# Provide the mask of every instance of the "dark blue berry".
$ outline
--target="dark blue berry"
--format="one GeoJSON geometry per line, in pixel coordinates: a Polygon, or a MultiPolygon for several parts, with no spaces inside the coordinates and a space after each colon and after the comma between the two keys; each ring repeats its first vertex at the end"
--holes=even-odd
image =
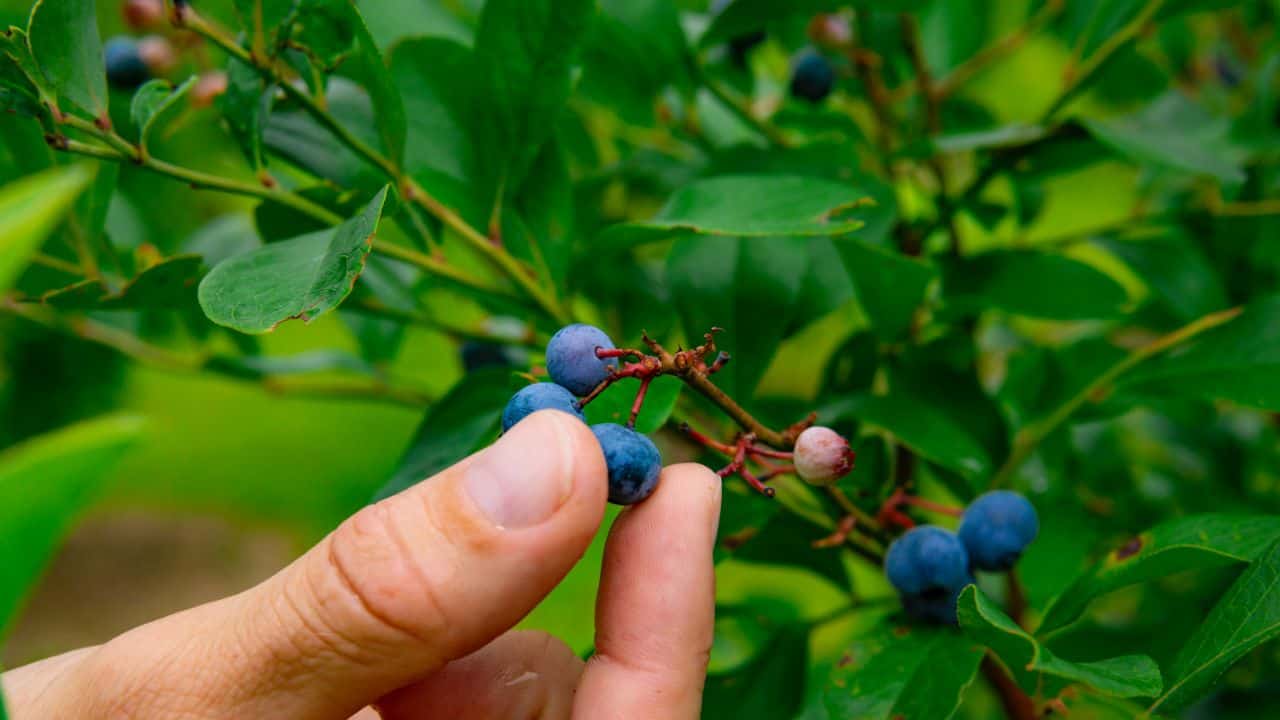
{"type": "Polygon", "coordinates": [[[799,56],[795,63],[790,84],[790,91],[792,96],[814,103],[822,102],[834,89],[836,78],[835,69],[825,57],[815,52],[807,51],[799,56]]]}
{"type": "Polygon", "coordinates": [[[132,38],[124,36],[117,36],[108,40],[104,45],[104,58],[108,80],[112,85],[125,89],[135,88],[151,79],[152,75],[139,50],[138,42],[132,38]]]}
{"type": "Polygon", "coordinates": [[[502,414],[501,425],[504,432],[532,413],[542,410],[559,410],[585,420],[576,398],[564,388],[553,383],[535,383],[522,388],[510,399],[502,414]]]}
{"type": "Polygon", "coordinates": [[[572,324],[560,329],[549,341],[546,351],[547,370],[552,380],[578,396],[586,395],[609,376],[609,369],[616,366],[616,359],[600,359],[595,352],[597,348],[613,349],[614,345],[609,337],[601,329],[585,324],[572,324]]]}
{"type": "Polygon", "coordinates": [[[904,608],[914,617],[935,622],[955,623],[955,600],[962,589],[973,582],[969,569],[969,558],[962,543],[953,532],[934,526],[921,526],[908,531],[891,545],[885,559],[886,573],[891,583],[901,596],[904,608]]]}
{"type": "Polygon", "coordinates": [[[609,492],[607,497],[612,504],[629,505],[640,502],[653,493],[657,486],[661,469],[661,457],[656,447],[649,438],[631,429],[615,424],[608,423],[591,426],[592,430],[600,444],[607,464],[609,492]]]}
{"type": "Polygon", "coordinates": [[[1037,536],[1039,527],[1035,509],[1025,497],[1012,491],[992,491],[974,500],[964,512],[959,529],[959,536],[969,555],[974,568],[989,571],[1005,571],[1013,567],[1025,549],[1037,536]]]}

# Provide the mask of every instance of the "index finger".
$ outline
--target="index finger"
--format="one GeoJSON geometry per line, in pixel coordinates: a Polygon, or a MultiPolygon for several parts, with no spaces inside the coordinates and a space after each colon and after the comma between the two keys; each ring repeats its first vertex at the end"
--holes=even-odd
{"type": "Polygon", "coordinates": [[[714,573],[712,556],[720,507],[721,479],[703,465],[688,464],[668,467],[663,472],[657,491],[646,501],[625,511],[615,522],[607,542],[596,614],[596,652],[587,665],[575,704],[574,718],[698,718],[702,691],[713,634],[714,612],[714,573]]]}

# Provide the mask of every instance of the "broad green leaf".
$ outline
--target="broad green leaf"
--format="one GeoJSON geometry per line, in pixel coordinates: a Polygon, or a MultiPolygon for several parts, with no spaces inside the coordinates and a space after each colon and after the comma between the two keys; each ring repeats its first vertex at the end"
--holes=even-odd
{"type": "Polygon", "coordinates": [[[11,27],[0,33],[0,110],[31,117],[46,115],[41,103],[55,104],[45,85],[45,81],[32,55],[25,32],[19,28],[11,27]]]}
{"type": "Polygon", "coordinates": [[[942,134],[932,138],[933,146],[939,151],[945,153],[956,153],[1024,145],[1044,137],[1048,134],[1048,130],[1041,126],[1016,123],[985,130],[969,131],[942,134]]]}
{"type": "Polygon", "coordinates": [[[1102,120],[1084,119],[1082,123],[1096,139],[1135,161],[1183,172],[1211,176],[1227,183],[1241,183],[1245,177],[1242,166],[1246,154],[1230,140],[1230,121],[1226,116],[1213,115],[1178,92],[1170,92],[1155,102],[1144,106],[1132,114],[1102,120]]]}
{"type": "Polygon", "coordinates": [[[955,422],[939,409],[906,395],[891,395],[885,396],[863,396],[852,399],[842,404],[837,418],[853,417],[864,423],[886,430],[917,454],[924,458],[973,480],[982,478],[991,471],[991,461],[981,444],[969,433],[969,429],[955,422]]]}
{"type": "Polygon", "coordinates": [[[1107,275],[1089,265],[1062,255],[1035,251],[1010,250],[985,253],[947,264],[944,268],[944,297],[948,305],[958,311],[995,309],[1019,315],[1056,320],[1077,320],[1114,317],[1122,313],[1129,298],[1123,287],[1107,275]]]}
{"type": "Polygon", "coordinates": [[[594,0],[487,0],[481,15],[475,39],[475,55],[480,81],[487,94],[487,110],[477,119],[485,130],[489,140],[479,148],[484,156],[484,179],[491,184],[492,196],[501,202],[500,192],[520,187],[544,144],[551,138],[556,122],[571,91],[573,67],[596,10],[594,0]]]}
{"type": "Polygon", "coordinates": [[[95,498],[102,483],[128,448],[136,442],[142,429],[141,419],[130,416],[119,416],[85,422],[33,438],[0,453],[0,634],[9,627],[16,611],[75,518],[95,498]]]}
{"type": "MultiPolygon", "coordinates": [[[[843,8],[849,4],[838,0],[791,0],[787,2],[777,2],[773,0],[733,0],[722,4],[723,8],[714,18],[700,38],[700,45],[706,47],[727,41],[735,37],[763,29],[772,23],[794,17],[805,17],[822,12],[833,12],[843,8]]],[[[903,4],[904,0],[894,0],[893,5],[903,4]]]]}
{"type": "Polygon", "coordinates": [[[217,105],[231,132],[238,142],[247,159],[255,170],[261,169],[264,163],[263,148],[263,134],[270,111],[274,95],[267,87],[255,69],[247,63],[232,58],[227,65],[227,89],[217,98],[217,105]]]}
{"type": "Polygon", "coordinates": [[[200,283],[198,297],[205,314],[214,322],[247,333],[266,333],[287,320],[297,318],[309,321],[337,307],[347,296],[362,271],[390,189],[386,187],[380,192],[359,215],[335,227],[273,244],[229,259],[216,266],[200,283]]]}
{"type": "Polygon", "coordinates": [[[1159,300],[1167,306],[1177,320],[1186,323],[1209,313],[1224,309],[1228,306],[1227,293],[1220,278],[1199,247],[1181,233],[1171,233],[1154,239],[1142,240],[1117,239],[1104,241],[1103,245],[1127,263],[1147,284],[1159,300]]]}
{"type": "Polygon", "coordinates": [[[865,198],[848,185],[810,177],[809,176],[724,176],[699,180],[678,190],[655,217],[647,221],[613,226],[602,235],[601,242],[616,247],[625,247],[687,234],[748,237],[805,236],[837,236],[854,232],[865,224],[857,216],[867,208],[865,198]]]}
{"type": "MultiPolygon", "coordinates": [[[[267,118],[261,139],[273,152],[286,158],[319,177],[347,188],[355,187],[374,191],[386,182],[385,175],[358,155],[302,109],[275,108],[267,118]]],[[[330,76],[325,97],[327,111],[354,136],[372,147],[379,142],[373,107],[367,92],[353,81],[343,77],[330,76]]]]}
{"type": "Polygon", "coordinates": [[[390,55],[392,76],[404,100],[406,111],[414,119],[409,127],[404,166],[407,172],[416,176],[426,168],[464,183],[469,182],[475,173],[473,151],[476,130],[472,119],[476,104],[480,101],[475,57],[471,49],[453,40],[439,37],[409,38],[395,46],[390,55]]]}
{"type": "Polygon", "coordinates": [[[78,164],[48,170],[15,182],[0,188],[0,293],[7,291],[18,278],[30,258],[48,235],[64,218],[78,197],[92,181],[94,176],[89,166],[78,164]]]}
{"type": "Polygon", "coordinates": [[[1162,691],[1162,680],[1159,668],[1151,658],[1144,655],[1128,655],[1099,661],[1076,663],[1059,658],[1022,629],[1012,620],[975,585],[970,585],[961,593],[957,606],[958,620],[966,635],[994,651],[1008,667],[1044,674],[1087,685],[1102,694],[1118,697],[1155,697],[1162,691]]]}
{"type": "Polygon", "coordinates": [[[467,45],[472,42],[473,30],[447,7],[451,4],[446,0],[357,0],[357,4],[370,32],[384,52],[388,51],[402,39],[431,36],[444,38],[467,45]]]}
{"type": "Polygon", "coordinates": [[[428,410],[395,473],[373,499],[380,500],[400,492],[456,463],[491,440],[497,432],[502,411],[515,390],[509,370],[498,368],[491,368],[468,374],[428,410]]]}
{"type": "Polygon", "coordinates": [[[627,121],[646,126],[656,125],[655,99],[665,88],[672,86],[684,88],[689,86],[689,55],[676,4],[673,0],[601,0],[601,11],[588,36],[583,53],[583,79],[577,92],[607,107],[627,121]]]}
{"type": "Polygon", "coordinates": [[[289,28],[283,24],[294,10],[299,0],[233,0],[233,4],[248,35],[251,46],[270,52],[276,46],[278,33],[289,28]]]}
{"type": "Polygon", "coordinates": [[[378,47],[363,18],[351,0],[344,0],[342,4],[351,24],[355,40],[355,50],[343,67],[343,72],[359,82],[368,92],[373,108],[376,125],[384,152],[397,167],[403,162],[408,122],[403,100],[378,47]]]}
{"type": "MultiPolygon", "coordinates": [[[[812,543],[821,539],[829,533],[791,512],[771,513],[767,521],[755,528],[757,532],[733,551],[721,553],[717,559],[721,560],[731,556],[737,560],[807,569],[828,580],[843,591],[852,587],[850,576],[844,561],[845,550],[841,548],[814,548],[812,543]]],[[[766,502],[753,489],[746,501],[757,503],[766,502]]],[[[787,492],[785,487],[778,492],[787,492]]]]}
{"type": "Polygon", "coordinates": [[[146,149],[155,124],[164,114],[176,106],[177,102],[195,85],[197,78],[193,76],[175,88],[172,84],[165,80],[157,79],[149,81],[140,87],[135,93],[131,103],[131,117],[139,132],[139,144],[146,149]]]}
{"type": "Polygon", "coordinates": [[[806,668],[808,663],[808,633],[801,627],[787,627],[778,632],[768,647],[757,655],[754,661],[727,674],[708,676],[704,689],[701,719],[706,720],[774,720],[793,717],[800,708],[803,701],[806,668]]]}
{"type": "Polygon", "coordinates": [[[955,714],[966,690],[975,678],[983,653],[981,648],[956,630],[922,625],[904,625],[883,621],[848,647],[832,672],[823,692],[823,700],[827,714],[832,720],[946,720],[955,714]]]}
{"type": "Polygon", "coordinates": [[[717,336],[716,343],[734,359],[712,379],[718,386],[741,401],[750,396],[773,355],[789,324],[805,273],[807,263],[804,238],[741,238],[709,235],[689,237],[676,242],[668,258],[666,276],[689,342],[700,342],[702,335],[715,326],[726,330],[717,336]]]}
{"type": "Polygon", "coordinates": [[[32,54],[52,90],[96,118],[107,119],[108,95],[103,51],[97,23],[96,3],[92,0],[38,0],[32,9],[27,32],[32,54]]]}
{"type": "Polygon", "coordinates": [[[835,243],[852,281],[855,295],[876,334],[886,339],[895,339],[911,327],[916,310],[924,302],[926,293],[937,274],[935,266],[928,262],[905,256],[888,249],[854,239],[846,238],[835,243]]]}
{"type": "Polygon", "coordinates": [[[181,309],[191,306],[196,297],[196,289],[202,275],[203,259],[197,255],[185,254],[170,257],[148,267],[122,285],[118,290],[108,291],[95,281],[85,281],[44,294],[41,298],[42,302],[60,308],[75,309],[181,309]]]}
{"type": "MultiPolygon", "coordinates": [[[[636,424],[637,431],[643,434],[653,433],[664,425],[674,410],[684,383],[676,377],[662,376],[652,380],[636,424]]],[[[586,406],[585,411],[589,424],[608,423],[625,424],[628,420],[638,384],[636,380],[623,380],[616,383],[586,406]]]]}
{"type": "Polygon", "coordinates": [[[1113,590],[1187,570],[1218,567],[1251,562],[1280,536],[1280,517],[1205,514],[1191,516],[1167,522],[1137,536],[1118,547],[1076,578],[1051,604],[1036,632],[1038,636],[1045,637],[1074,622],[1094,599],[1113,590]]]}
{"type": "Polygon", "coordinates": [[[1273,296],[1250,304],[1239,317],[1202,335],[1184,350],[1171,352],[1136,369],[1124,380],[1124,386],[1148,393],[1167,393],[1226,399],[1253,407],[1280,411],[1280,384],[1275,381],[1280,375],[1280,296],[1273,296]]]}
{"type": "Polygon", "coordinates": [[[1204,695],[1223,673],[1250,651],[1280,634],[1280,568],[1280,542],[1276,542],[1251,563],[1212,610],[1181,650],[1169,671],[1170,684],[1167,690],[1152,706],[1151,710],[1171,713],[1180,710],[1204,695]]]}

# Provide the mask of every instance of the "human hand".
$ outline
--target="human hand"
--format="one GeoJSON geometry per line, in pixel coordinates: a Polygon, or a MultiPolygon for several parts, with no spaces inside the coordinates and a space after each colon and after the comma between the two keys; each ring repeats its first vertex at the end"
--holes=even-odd
{"type": "Polygon", "coordinates": [[[396,496],[363,509],[282,572],[246,592],[147,624],[98,647],[79,650],[5,673],[4,686],[13,720],[55,719],[272,718],[307,720],[410,720],[488,718],[697,718],[712,635],[714,604],[712,553],[720,503],[720,478],[699,464],[667,467],[656,494],[618,517],[607,544],[596,613],[596,654],[585,664],[560,641],[542,633],[509,630],[559,582],[587,548],[602,519],[607,493],[603,456],[588,426],[565,414],[545,410],[527,418],[487,449],[396,496]]]}

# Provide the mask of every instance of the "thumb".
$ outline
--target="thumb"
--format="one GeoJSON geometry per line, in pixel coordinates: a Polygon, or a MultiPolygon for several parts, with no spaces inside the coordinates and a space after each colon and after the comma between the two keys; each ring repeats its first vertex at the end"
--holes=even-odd
{"type": "MultiPolygon", "coordinates": [[[[376,699],[476,650],[517,623],[562,579],[588,546],[601,521],[607,493],[604,459],[595,438],[581,420],[548,410],[527,418],[487,449],[411,489],[360,511],[304,556],[261,585],[238,596],[143,628],[105,645],[100,662],[116,668],[163,665],[164,680],[190,685],[193,677],[201,678],[202,696],[218,706],[197,714],[203,717],[345,718],[376,699]],[[156,649],[187,636],[168,660],[156,662],[156,649]],[[192,644],[192,634],[217,639],[192,644]]],[[[147,680],[148,696],[170,683],[147,680]]]]}

